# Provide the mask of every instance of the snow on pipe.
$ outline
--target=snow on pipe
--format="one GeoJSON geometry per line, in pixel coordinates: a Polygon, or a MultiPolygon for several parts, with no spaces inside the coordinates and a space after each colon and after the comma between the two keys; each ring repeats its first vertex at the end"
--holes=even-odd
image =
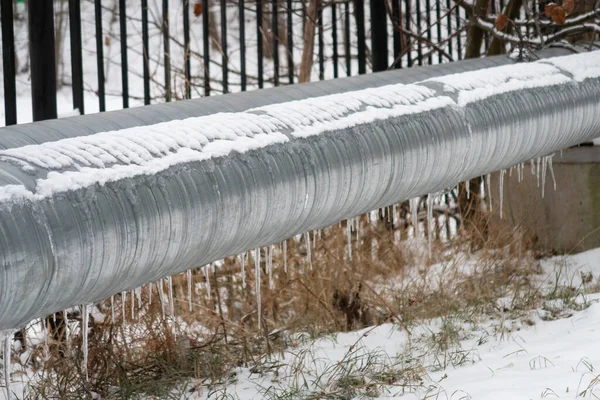
{"type": "Polygon", "coordinates": [[[246,250],[275,243],[305,231],[324,227],[376,208],[457,185],[461,181],[504,168],[595,138],[600,131],[600,51],[514,64],[507,56],[252,92],[16,126],[0,129],[0,330],[18,328],[35,318],[76,305],[96,302],[118,293],[246,250]]]}

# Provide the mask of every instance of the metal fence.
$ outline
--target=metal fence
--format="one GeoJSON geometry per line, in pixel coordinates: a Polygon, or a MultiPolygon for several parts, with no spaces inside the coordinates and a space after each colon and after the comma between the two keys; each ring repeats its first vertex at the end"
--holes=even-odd
{"type": "MultiPolygon", "coordinates": [[[[37,0],[27,2],[25,23],[28,29],[29,61],[33,120],[56,118],[57,66],[57,46],[69,54],[70,73],[65,84],[71,87],[72,108],[83,114],[92,102],[84,95],[93,91],[98,100],[92,111],[107,111],[107,96],[121,98],[120,107],[191,98],[320,79],[327,79],[397,68],[461,60],[466,39],[466,14],[450,0],[334,0],[235,0],[153,0],[142,0],[133,4],[124,0],[68,0],[68,10],[63,9],[67,1],[37,0]],[[68,12],[69,43],[59,47],[56,20],[58,14],[68,12]],[[107,77],[106,69],[117,65],[121,77],[107,77]],[[84,66],[95,56],[95,69],[84,74],[84,66]],[[93,38],[84,33],[93,27],[93,38]],[[108,83],[113,85],[110,95],[106,89],[108,83]],[[106,25],[118,27],[108,30],[106,25]]],[[[13,0],[1,0],[5,124],[9,125],[18,123],[15,47],[13,0]]],[[[491,11],[504,6],[501,1],[491,1],[491,11]]]]}

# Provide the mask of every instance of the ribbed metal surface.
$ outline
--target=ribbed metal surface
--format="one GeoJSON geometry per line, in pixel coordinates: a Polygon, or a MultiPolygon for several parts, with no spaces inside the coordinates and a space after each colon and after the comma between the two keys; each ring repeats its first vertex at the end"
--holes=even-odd
{"type": "MultiPolygon", "coordinates": [[[[592,78],[580,83],[525,89],[491,96],[462,107],[451,106],[359,124],[242,153],[178,164],[153,175],[143,175],[70,191],[64,191],[41,199],[0,202],[0,330],[18,328],[33,319],[74,305],[99,301],[113,294],[253,248],[277,242],[304,231],[324,227],[353,216],[415,196],[451,187],[467,179],[500,169],[597,137],[600,130],[600,79],[592,78]]],[[[398,83],[412,83],[435,77],[509,63],[508,58],[500,57],[429,68],[395,71],[354,78],[147,107],[116,112],[11,127],[0,130],[0,149],[11,149],[106,131],[226,111],[237,112],[264,105],[398,83]]],[[[7,162],[0,161],[0,192],[9,185],[34,186],[40,172],[30,174],[7,162]]],[[[441,84],[427,83],[430,88],[441,88],[441,84]]]]}

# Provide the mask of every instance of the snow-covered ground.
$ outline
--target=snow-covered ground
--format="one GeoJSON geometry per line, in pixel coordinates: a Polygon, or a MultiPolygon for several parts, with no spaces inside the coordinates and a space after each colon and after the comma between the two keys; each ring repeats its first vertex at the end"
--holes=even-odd
{"type": "MultiPolygon", "coordinates": [[[[231,376],[229,384],[209,390],[205,387],[185,398],[220,398],[224,396],[242,399],[283,398],[344,398],[479,399],[600,398],[600,347],[598,339],[600,332],[600,294],[594,293],[576,298],[571,306],[558,299],[548,301],[540,308],[519,319],[504,319],[500,317],[464,320],[458,317],[429,320],[410,329],[410,335],[398,324],[386,324],[349,333],[341,333],[315,340],[298,335],[283,355],[263,364],[262,371],[257,368],[240,368],[231,376]]],[[[557,282],[578,286],[582,277],[591,272],[597,281],[600,271],[600,248],[576,255],[549,259],[542,262],[548,286],[557,282]]]]}

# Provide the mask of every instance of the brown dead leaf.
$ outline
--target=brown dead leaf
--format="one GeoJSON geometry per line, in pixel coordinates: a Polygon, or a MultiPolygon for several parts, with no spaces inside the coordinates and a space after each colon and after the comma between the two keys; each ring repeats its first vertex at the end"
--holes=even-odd
{"type": "Polygon", "coordinates": [[[196,17],[200,17],[203,11],[203,7],[201,1],[200,3],[199,1],[194,4],[193,12],[196,17]]]}
{"type": "Polygon", "coordinates": [[[505,29],[509,22],[509,18],[504,14],[500,13],[502,14],[498,14],[495,21],[495,26],[497,30],[501,31],[505,29]]]}
{"type": "Polygon", "coordinates": [[[562,6],[566,12],[566,14],[570,14],[574,11],[575,7],[575,1],[573,0],[563,0],[563,2],[562,6]]]}
{"type": "Polygon", "coordinates": [[[560,25],[564,24],[566,20],[566,13],[565,9],[559,6],[553,12],[552,17],[552,21],[560,25]]]}
{"type": "Polygon", "coordinates": [[[554,10],[559,6],[557,4],[552,2],[553,3],[546,4],[544,8],[545,14],[546,17],[551,18],[553,14],[554,10]]]}
{"type": "Polygon", "coordinates": [[[110,46],[111,42],[111,40],[109,36],[105,36],[104,43],[105,46],[110,46]]]}

